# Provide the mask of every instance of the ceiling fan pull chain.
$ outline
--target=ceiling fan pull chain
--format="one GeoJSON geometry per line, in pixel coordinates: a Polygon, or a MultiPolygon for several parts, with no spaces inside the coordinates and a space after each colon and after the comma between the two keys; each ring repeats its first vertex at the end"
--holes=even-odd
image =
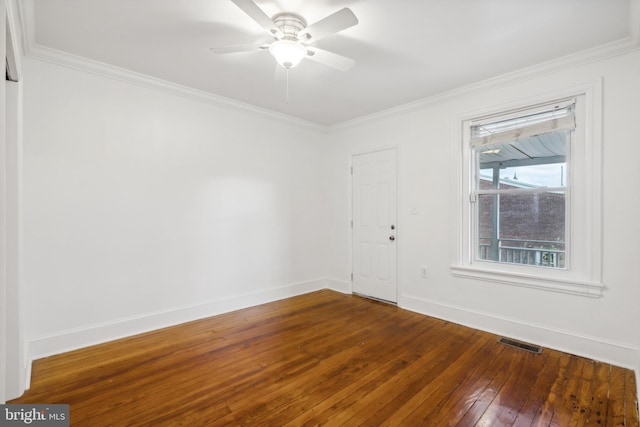
{"type": "Polygon", "coordinates": [[[288,105],[289,101],[289,68],[286,68],[286,102],[288,105]]]}

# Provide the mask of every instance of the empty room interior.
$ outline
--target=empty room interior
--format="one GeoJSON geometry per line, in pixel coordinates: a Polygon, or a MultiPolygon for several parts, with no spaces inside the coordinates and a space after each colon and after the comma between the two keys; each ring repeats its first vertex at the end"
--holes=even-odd
{"type": "Polygon", "coordinates": [[[0,92],[0,401],[13,409],[35,404],[68,405],[70,425],[399,425],[638,426],[638,390],[640,366],[640,147],[640,0],[405,0],[401,1],[185,0],[0,0],[0,45],[5,61],[5,82],[0,92]]]}

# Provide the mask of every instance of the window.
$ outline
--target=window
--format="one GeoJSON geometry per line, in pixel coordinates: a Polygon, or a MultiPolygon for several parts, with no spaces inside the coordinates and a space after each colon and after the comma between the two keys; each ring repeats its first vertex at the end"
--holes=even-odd
{"type": "Polygon", "coordinates": [[[474,177],[471,198],[473,211],[474,249],[475,260],[515,264],[523,264],[551,268],[567,268],[568,258],[566,242],[568,190],[566,177],[567,167],[567,152],[575,127],[574,109],[575,100],[545,106],[537,111],[524,111],[512,118],[499,117],[471,123],[470,127],[474,177]]]}
{"type": "Polygon", "coordinates": [[[452,272],[456,276],[589,296],[600,296],[604,287],[601,282],[601,146],[597,131],[600,127],[595,100],[599,87],[591,86],[583,93],[519,107],[459,118],[462,146],[457,179],[460,191],[456,195],[459,209],[460,231],[452,272]]]}

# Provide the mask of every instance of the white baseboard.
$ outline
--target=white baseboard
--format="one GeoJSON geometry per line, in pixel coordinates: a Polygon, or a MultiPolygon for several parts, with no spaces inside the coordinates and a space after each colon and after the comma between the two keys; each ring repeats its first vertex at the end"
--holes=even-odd
{"type": "MultiPolygon", "coordinates": [[[[321,279],[231,297],[217,300],[134,316],[68,330],[60,331],[55,333],[27,339],[27,353],[29,367],[33,360],[129,336],[212,316],[319,290],[329,287],[325,279],[321,279]]],[[[30,378],[26,380],[28,386],[30,378]]]]}
{"type": "Polygon", "coordinates": [[[495,334],[537,344],[549,348],[581,356],[633,370],[635,374],[637,391],[636,397],[640,397],[640,347],[627,343],[618,342],[560,329],[537,324],[523,322],[516,319],[495,315],[406,294],[402,294],[398,305],[402,308],[422,314],[431,316],[495,334]]]}
{"type": "Polygon", "coordinates": [[[351,283],[349,282],[336,279],[325,278],[325,288],[346,294],[351,294],[352,290],[351,283]]]}
{"type": "Polygon", "coordinates": [[[634,370],[637,378],[640,367],[640,347],[627,343],[618,342],[538,324],[523,322],[519,320],[478,311],[406,294],[400,296],[399,306],[405,309],[492,333],[498,335],[509,337],[565,352],[612,364],[618,366],[634,370]]]}
{"type": "MultiPolygon", "coordinates": [[[[352,293],[351,284],[346,281],[328,278],[320,279],[199,304],[170,309],[59,332],[27,340],[26,390],[30,387],[31,367],[33,360],[129,336],[183,323],[323,289],[328,289],[347,294],[352,293]]],[[[538,344],[547,347],[598,360],[634,370],[640,396],[640,348],[629,344],[611,341],[538,325],[446,304],[414,296],[402,294],[398,305],[404,309],[450,321],[492,333],[538,344]]]]}
{"type": "Polygon", "coordinates": [[[636,399],[636,408],[640,410],[638,406],[638,401],[640,398],[640,352],[639,352],[637,360],[637,364],[635,370],[635,377],[637,390],[636,399]]]}

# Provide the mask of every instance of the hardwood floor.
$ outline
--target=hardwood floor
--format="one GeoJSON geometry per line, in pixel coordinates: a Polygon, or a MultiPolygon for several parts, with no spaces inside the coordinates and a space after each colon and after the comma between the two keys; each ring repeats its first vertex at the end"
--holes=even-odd
{"type": "Polygon", "coordinates": [[[72,426],[108,426],[160,425],[211,426],[245,425],[260,426],[359,426],[638,426],[636,386],[633,371],[545,348],[540,355],[500,344],[497,336],[354,296],[327,291],[320,291],[38,360],[33,365],[31,389],[13,403],[70,403],[72,426]]]}

